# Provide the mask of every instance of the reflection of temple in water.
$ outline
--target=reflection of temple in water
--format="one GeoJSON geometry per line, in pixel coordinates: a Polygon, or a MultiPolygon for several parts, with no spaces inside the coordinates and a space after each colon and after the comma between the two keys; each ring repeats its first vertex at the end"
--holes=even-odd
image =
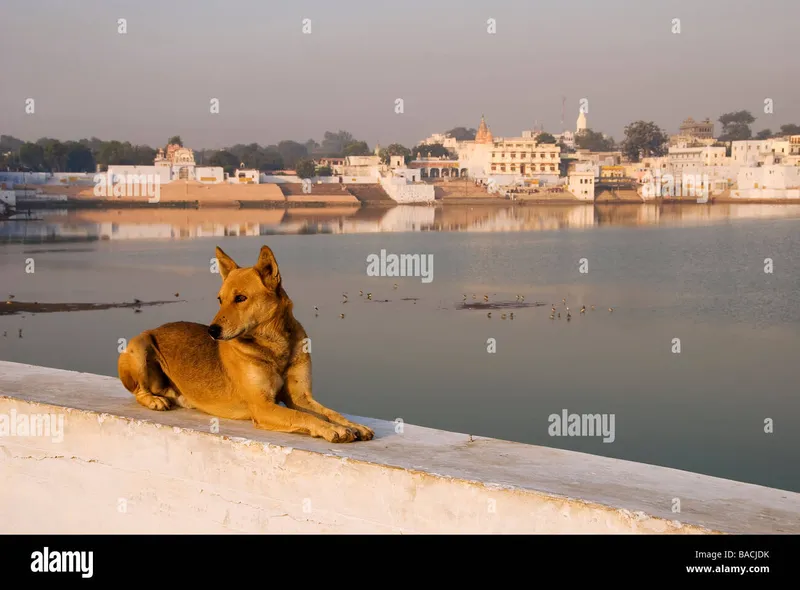
{"type": "Polygon", "coordinates": [[[584,205],[528,205],[524,206],[466,205],[437,207],[423,206],[398,206],[390,208],[305,208],[287,209],[136,209],[39,212],[39,221],[0,221],[0,243],[112,240],[175,240],[211,237],[325,233],[336,234],[437,231],[444,232],[507,232],[589,228],[596,226],[700,226],[722,221],[800,217],[800,205],[718,203],[713,205],[686,204],[620,205],[606,204],[584,205]]]}

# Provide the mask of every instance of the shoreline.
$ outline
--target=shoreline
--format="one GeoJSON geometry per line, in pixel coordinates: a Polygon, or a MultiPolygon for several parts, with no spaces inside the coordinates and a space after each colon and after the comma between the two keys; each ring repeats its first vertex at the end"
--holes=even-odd
{"type": "MultiPolygon", "coordinates": [[[[345,203],[322,200],[314,201],[277,201],[273,200],[255,201],[172,201],[153,203],[142,201],[127,201],[104,199],[72,199],[65,201],[42,201],[18,200],[16,207],[16,217],[25,218],[24,211],[60,210],[157,209],[275,209],[338,208],[345,207],[349,209],[387,209],[399,206],[429,207],[468,206],[518,206],[522,207],[551,206],[614,206],[621,205],[662,206],[682,206],[689,205],[706,206],[740,204],[779,205],[800,205],[800,199],[715,199],[701,204],[693,199],[682,200],[666,199],[648,201],[624,200],[582,201],[575,199],[522,199],[518,200],[485,198],[453,198],[431,202],[405,203],[380,201],[353,203],[345,203]]],[[[16,221],[8,217],[8,221],[16,221]]]]}

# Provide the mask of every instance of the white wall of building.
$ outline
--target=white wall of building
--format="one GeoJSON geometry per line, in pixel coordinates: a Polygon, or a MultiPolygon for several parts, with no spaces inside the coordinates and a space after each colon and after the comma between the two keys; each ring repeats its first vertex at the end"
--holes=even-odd
{"type": "Polygon", "coordinates": [[[774,165],[770,166],[743,168],[739,171],[738,178],[738,188],[741,189],[800,189],[800,167],[774,165]]]}
{"type": "Polygon", "coordinates": [[[127,166],[109,165],[107,173],[103,172],[97,173],[93,176],[93,183],[95,176],[109,174],[114,183],[123,182],[127,182],[128,177],[138,177],[145,175],[151,178],[158,178],[160,183],[163,184],[170,182],[170,169],[162,166],[127,166]]]}
{"type": "Polygon", "coordinates": [[[593,172],[585,171],[581,172],[575,171],[568,178],[568,189],[574,196],[580,200],[589,201],[594,201],[595,195],[595,177],[593,172]]]}
{"type": "Polygon", "coordinates": [[[257,170],[253,169],[236,169],[233,175],[228,178],[228,182],[232,184],[259,184],[260,182],[261,173],[257,170]]]}
{"type": "Polygon", "coordinates": [[[214,184],[223,183],[225,179],[223,167],[195,167],[195,179],[200,182],[210,184],[214,184]]]}

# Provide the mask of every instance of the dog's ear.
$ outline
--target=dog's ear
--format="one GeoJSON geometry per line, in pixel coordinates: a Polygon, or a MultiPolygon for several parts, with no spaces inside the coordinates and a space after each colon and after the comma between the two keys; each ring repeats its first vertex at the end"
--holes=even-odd
{"type": "Polygon", "coordinates": [[[255,264],[254,268],[261,276],[264,281],[268,280],[274,282],[280,281],[280,275],[278,265],[273,252],[268,246],[262,246],[257,263],[255,264]]]}
{"type": "Polygon", "coordinates": [[[216,257],[218,262],[220,274],[223,282],[231,271],[239,268],[235,261],[231,258],[220,248],[216,246],[216,257]]]}

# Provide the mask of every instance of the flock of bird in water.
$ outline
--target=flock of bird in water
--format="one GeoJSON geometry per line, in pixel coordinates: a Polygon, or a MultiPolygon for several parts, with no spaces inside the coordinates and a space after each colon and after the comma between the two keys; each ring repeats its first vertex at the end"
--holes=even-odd
{"type": "MultiPolygon", "coordinates": [[[[555,304],[551,304],[551,309],[550,320],[561,319],[561,312],[557,309],[555,304]]],[[[565,298],[562,298],[562,304],[565,309],[567,322],[571,320],[571,312],[565,298]]],[[[501,319],[514,319],[514,312],[507,314],[501,314],[501,319]]],[[[525,299],[524,295],[517,294],[516,299],[517,303],[522,304],[525,299]]],[[[370,292],[366,292],[366,300],[373,300],[373,294],[370,292]]],[[[343,304],[348,303],[348,294],[343,292],[343,304]]],[[[582,305],[579,311],[580,314],[585,314],[586,310],[586,306],[582,305]]],[[[483,299],[485,304],[489,304],[489,295],[485,294],[483,299]]],[[[319,307],[314,305],[315,317],[318,317],[319,311],[319,307]]],[[[463,294],[463,298],[462,302],[466,302],[468,298],[467,294],[463,294]]],[[[22,334],[23,330],[19,328],[18,337],[22,339],[22,334]]],[[[364,298],[364,290],[359,290],[359,296],[364,298]]],[[[138,305],[143,302],[135,298],[134,303],[138,305]]],[[[492,312],[487,312],[487,318],[492,319],[492,312]]],[[[14,299],[15,295],[9,295],[9,303],[14,299]]],[[[345,314],[340,312],[339,318],[344,320],[345,314]]],[[[140,313],[141,309],[137,306],[134,313],[140,313]]],[[[594,311],[597,306],[591,305],[589,310],[594,311]]],[[[396,282],[393,287],[394,291],[398,289],[398,285],[396,282]]],[[[471,299],[476,300],[478,295],[473,294],[471,299]]],[[[416,298],[409,298],[415,305],[416,303],[416,298]]],[[[613,313],[613,308],[609,307],[608,312],[613,313]]],[[[2,336],[7,337],[7,333],[5,330],[2,336]]],[[[175,293],[174,296],[179,298],[179,293],[175,293]]]]}
{"type": "MultiPolygon", "coordinates": [[[[551,312],[549,319],[553,320],[557,319],[561,319],[562,315],[555,304],[551,304],[551,312]]],[[[566,320],[570,322],[572,317],[570,308],[567,304],[566,298],[562,298],[562,303],[565,313],[566,320]]],[[[514,320],[514,312],[508,314],[502,313],[500,318],[514,320]]],[[[523,304],[526,296],[517,294],[516,297],[517,304],[523,304]]],[[[342,293],[342,304],[348,303],[348,293],[342,293]]],[[[366,300],[373,301],[373,294],[370,292],[366,292],[366,300]]],[[[587,309],[585,305],[582,305],[579,311],[580,314],[585,314],[587,309]]],[[[314,306],[315,317],[319,317],[319,306],[314,306]]],[[[462,304],[468,302],[468,294],[463,294],[462,304]]],[[[485,294],[483,298],[485,304],[489,304],[489,295],[485,294]]],[[[359,297],[365,297],[364,290],[359,290],[359,297]]],[[[487,318],[492,319],[492,312],[487,312],[487,318]]],[[[408,298],[404,300],[412,300],[416,305],[416,298],[408,298]]],[[[398,289],[398,285],[396,282],[393,287],[394,291],[398,289]]],[[[472,293],[472,299],[476,301],[477,295],[472,293]]],[[[595,311],[596,305],[591,305],[590,310],[595,311]]],[[[344,319],[346,314],[340,313],[340,319],[344,319]]],[[[608,312],[613,313],[614,309],[609,307],[608,312]]],[[[380,300],[387,303],[390,300],[380,300]]]]}

